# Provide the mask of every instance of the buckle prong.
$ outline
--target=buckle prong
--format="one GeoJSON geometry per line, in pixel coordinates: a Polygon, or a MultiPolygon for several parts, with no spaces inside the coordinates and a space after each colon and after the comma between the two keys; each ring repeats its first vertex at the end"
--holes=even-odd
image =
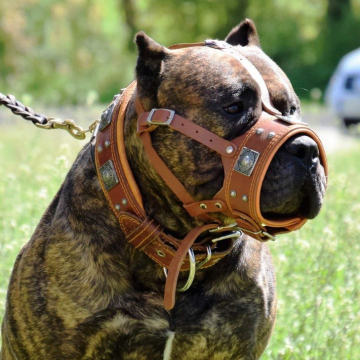
{"type": "Polygon", "coordinates": [[[242,231],[236,231],[234,232],[233,232],[229,234],[222,236],[219,237],[211,240],[213,244],[214,243],[227,239],[233,238],[237,238],[243,234],[242,231]]]}

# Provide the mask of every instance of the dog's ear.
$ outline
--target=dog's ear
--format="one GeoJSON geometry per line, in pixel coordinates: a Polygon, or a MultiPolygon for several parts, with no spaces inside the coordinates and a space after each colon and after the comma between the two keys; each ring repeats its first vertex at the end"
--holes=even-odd
{"type": "Polygon", "coordinates": [[[138,93],[143,102],[143,105],[150,108],[156,106],[156,96],[160,81],[161,74],[163,70],[163,66],[165,58],[170,52],[167,48],[157,43],[143,32],[138,32],[135,37],[135,41],[138,48],[138,56],[136,68],[136,75],[138,86],[138,93]]]}
{"type": "Polygon", "coordinates": [[[246,19],[237,26],[233,28],[227,36],[225,40],[228,43],[235,46],[238,45],[245,46],[249,45],[250,46],[256,46],[260,47],[259,38],[257,32],[256,27],[253,21],[249,19],[246,19]]]}

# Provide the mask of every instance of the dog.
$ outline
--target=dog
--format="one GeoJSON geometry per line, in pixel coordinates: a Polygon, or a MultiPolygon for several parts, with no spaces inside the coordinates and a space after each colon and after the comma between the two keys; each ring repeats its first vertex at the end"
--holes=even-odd
{"type": "MultiPolygon", "coordinates": [[[[2,330],[1,360],[73,359],[93,360],[206,359],[259,359],[270,339],[276,316],[276,289],[275,272],[267,245],[244,234],[237,239],[230,253],[213,266],[196,272],[194,283],[188,291],[177,294],[175,307],[169,312],[163,308],[165,278],[162,267],[127,242],[116,217],[103,193],[94,163],[94,143],[89,143],[80,152],[60,189],[43,216],[30,241],[24,247],[16,259],[9,286],[2,330]]],[[[170,51],[141,32],[136,35],[138,53],[136,76],[139,96],[145,109],[168,108],[204,127],[226,140],[250,131],[262,112],[259,90],[247,72],[233,59],[219,51],[196,47],[170,51]]],[[[267,171],[261,192],[261,211],[269,217],[297,214],[308,219],[314,218],[321,208],[326,182],[324,170],[316,143],[306,135],[291,138],[278,150],[267,171]]],[[[131,99],[125,118],[125,147],[130,166],[142,196],[145,211],[175,237],[182,239],[196,224],[153,168],[136,133],[136,115],[134,103],[131,99]]],[[[153,147],[195,200],[211,199],[222,186],[224,174],[220,157],[189,138],[162,126],[152,133],[153,147]]],[[[274,107],[285,116],[300,117],[300,103],[286,75],[261,49],[255,25],[251,20],[245,20],[230,32],[225,41],[252,62],[265,80],[274,107]]],[[[180,282],[185,280],[188,274],[180,274],[180,282]]]]}

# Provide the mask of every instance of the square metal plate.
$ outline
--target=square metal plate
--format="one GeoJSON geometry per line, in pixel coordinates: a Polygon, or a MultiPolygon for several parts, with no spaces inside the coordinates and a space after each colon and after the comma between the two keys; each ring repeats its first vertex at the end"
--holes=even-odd
{"type": "Polygon", "coordinates": [[[241,150],[241,152],[234,167],[234,170],[246,176],[251,176],[252,173],[255,166],[260,155],[260,153],[245,147],[241,150]]]}
{"type": "Polygon", "coordinates": [[[101,131],[104,129],[111,123],[113,111],[114,110],[115,102],[112,102],[106,110],[104,110],[101,116],[101,119],[99,127],[99,131],[101,131]]]}
{"type": "Polygon", "coordinates": [[[112,160],[108,160],[105,164],[100,167],[99,170],[102,180],[107,191],[111,190],[114,186],[118,184],[119,182],[112,160]]]}

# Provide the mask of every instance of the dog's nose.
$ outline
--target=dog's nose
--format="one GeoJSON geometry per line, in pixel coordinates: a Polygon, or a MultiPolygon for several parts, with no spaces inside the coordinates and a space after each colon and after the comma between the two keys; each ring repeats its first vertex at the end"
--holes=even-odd
{"type": "Polygon", "coordinates": [[[285,144],[285,148],[288,153],[300,159],[306,166],[310,167],[318,162],[319,158],[319,150],[317,145],[315,141],[309,137],[305,135],[300,135],[290,138],[285,144]]]}

